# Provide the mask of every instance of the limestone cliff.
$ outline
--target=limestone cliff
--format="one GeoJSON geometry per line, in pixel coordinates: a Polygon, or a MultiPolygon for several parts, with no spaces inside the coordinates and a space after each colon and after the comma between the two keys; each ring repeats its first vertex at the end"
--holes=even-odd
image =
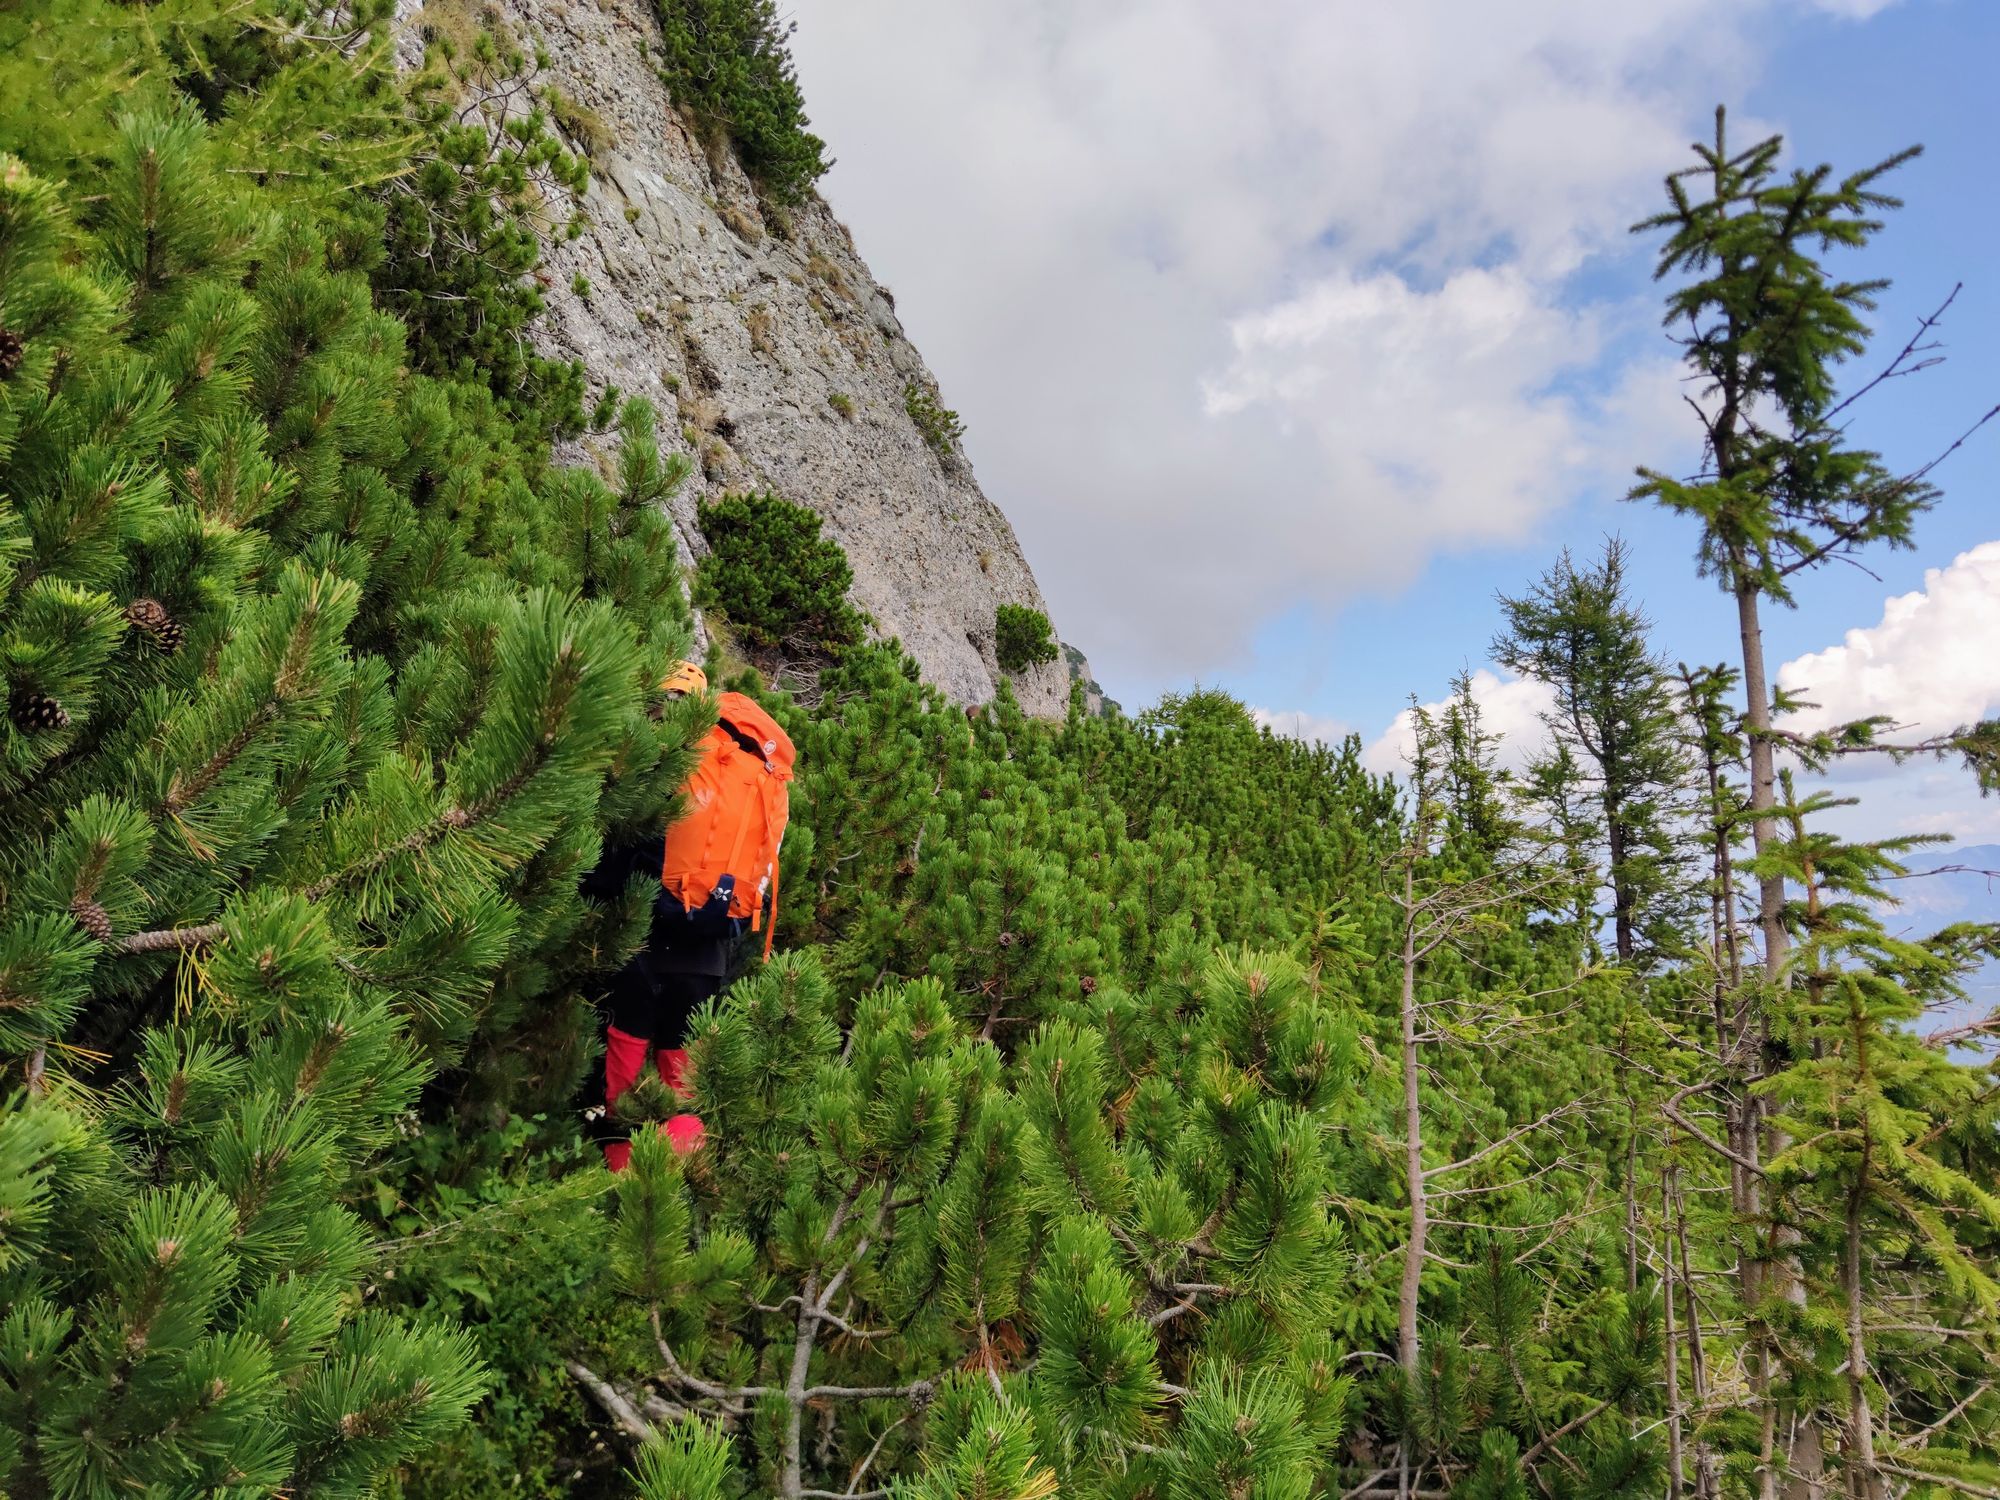
{"type": "MultiPolygon", "coordinates": [[[[908,388],[935,392],[935,382],[844,228],[818,198],[781,213],[768,211],[728,152],[710,153],[675,109],[649,55],[658,55],[657,25],[650,0],[495,0],[488,13],[547,53],[546,81],[582,107],[562,124],[593,165],[582,237],[549,247],[542,275],[550,311],[540,326],[545,353],[583,362],[593,386],[647,397],[661,409],[663,441],[691,455],[695,470],[674,501],[675,520],[692,554],[701,554],[694,506],[709,493],[766,487],[817,510],[854,565],[854,599],[885,635],[899,637],[929,679],[966,704],[990,700],[1000,677],[992,638],[997,604],[1046,605],[1006,516],[985,496],[956,447],[935,450],[905,409],[908,388]]],[[[1015,693],[1032,714],[1061,713],[1070,673],[1061,660],[1016,676],[1015,693]]],[[[407,38],[425,24],[421,5],[403,0],[407,38]]]]}

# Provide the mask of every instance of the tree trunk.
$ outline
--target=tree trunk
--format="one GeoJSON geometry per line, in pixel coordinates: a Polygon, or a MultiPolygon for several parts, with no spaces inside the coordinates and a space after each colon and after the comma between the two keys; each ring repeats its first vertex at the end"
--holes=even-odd
{"type": "Polygon", "coordinates": [[[1675,1269],[1672,1242],[1667,1236],[1672,1211],[1671,1168],[1665,1167],[1661,1176],[1661,1261],[1665,1342],[1669,1461],[1667,1500],[1682,1500],[1684,1481],[1683,1416],[1679,1370],[1679,1354],[1675,1304],[1675,1269]]]}
{"type": "MultiPolygon", "coordinates": [[[[1775,750],[1770,737],[1772,703],[1761,632],[1760,591],[1743,558],[1732,559],[1743,663],[1750,764],[1750,802],[1754,850],[1761,858],[1777,840],[1775,750]]],[[[1819,1422],[1813,1415],[1797,1413],[1787,1402],[1783,1411],[1774,1414],[1786,1446],[1786,1500],[1822,1500],[1824,1456],[1819,1422]]],[[[1762,874],[1759,885],[1759,921],[1763,954],[1763,979],[1770,987],[1779,985],[1790,945],[1783,921],[1785,882],[1781,873],[1762,874]]],[[[1770,1268],[1786,1301],[1803,1309],[1807,1297],[1796,1258],[1797,1232],[1779,1229],[1774,1241],[1778,1264],[1770,1268]]],[[[1788,1143],[1780,1132],[1761,1130],[1760,1111],[1752,1103],[1747,1135],[1768,1134],[1766,1160],[1782,1151],[1788,1143]]],[[[1768,1016],[1760,1029],[1769,1038],[1768,1016]]]]}
{"type": "MultiPolygon", "coordinates": [[[[1743,663],[1750,766],[1750,802],[1754,848],[1760,857],[1776,841],[1776,786],[1774,746],[1768,734],[1772,726],[1770,693],[1761,634],[1759,592],[1753,581],[1742,580],[1743,567],[1739,564],[1735,589],[1743,663]]],[[[1788,952],[1789,942],[1782,920],[1784,885],[1782,874],[1766,874],[1759,879],[1759,915],[1766,979],[1774,983],[1788,952]]]]}
{"type": "MultiPolygon", "coordinates": [[[[1677,1246],[1679,1254],[1679,1279],[1684,1294],[1691,1382],[1697,1411],[1705,1414],[1710,1409],[1710,1389],[1708,1384],[1706,1355],[1701,1333],[1700,1308],[1696,1295],[1686,1228],[1686,1208],[1679,1189],[1677,1168],[1670,1166],[1668,1172],[1673,1208],[1673,1237],[1666,1250],[1670,1260],[1677,1246]]],[[[1697,1439],[1695,1446],[1695,1493],[1699,1500],[1715,1500],[1720,1492],[1713,1451],[1705,1440],[1697,1439]]]]}
{"type": "Polygon", "coordinates": [[[802,1427],[810,1365],[819,1325],[816,1302],[819,1291],[818,1276],[808,1275],[802,1288],[793,1357],[785,1391],[787,1406],[785,1417],[783,1465],[779,1492],[783,1500],[798,1500],[803,1490],[802,1455],[802,1427]]]}
{"type": "Polygon", "coordinates": [[[1635,952],[1634,915],[1636,899],[1626,861],[1629,836],[1620,808],[1607,789],[1605,800],[1607,829],[1609,876],[1612,884],[1615,951],[1620,962],[1629,964],[1635,952]]]}
{"type": "Polygon", "coordinates": [[[1847,1371],[1850,1401],[1848,1466],[1849,1471],[1848,1491],[1853,1500],[1880,1500],[1881,1484],[1873,1442],[1871,1405],[1868,1390],[1868,1360],[1863,1328],[1862,1210],[1869,1165],[1869,1145],[1864,1134],[1860,1169],[1848,1196],[1843,1271],[1848,1347],[1847,1371]]]}
{"type": "Polygon", "coordinates": [[[1415,988],[1417,915],[1414,898],[1413,860],[1405,862],[1401,998],[1400,1009],[1405,1130],[1405,1171],[1411,1218],[1399,1299],[1399,1362],[1407,1377],[1415,1378],[1419,1366],[1418,1303],[1428,1226],[1423,1170],[1417,1039],[1417,1009],[1415,988]]]}

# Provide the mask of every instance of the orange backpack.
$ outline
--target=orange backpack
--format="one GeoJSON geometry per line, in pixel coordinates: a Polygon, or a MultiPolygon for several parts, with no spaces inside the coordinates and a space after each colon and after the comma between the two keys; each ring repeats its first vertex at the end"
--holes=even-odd
{"type": "Polygon", "coordinates": [[[683,788],[687,804],[682,818],[666,830],[661,884],[691,914],[726,895],[728,916],[750,919],[752,932],[763,927],[763,895],[770,890],[771,910],[764,951],[770,953],[777,912],[779,850],[788,819],[788,784],[792,778],[795,752],[791,741],[775,720],[748,696],[725,692],[718,697],[718,725],[703,739],[701,760],[683,788]],[[757,744],[761,753],[753,755],[742,741],[757,744]]]}

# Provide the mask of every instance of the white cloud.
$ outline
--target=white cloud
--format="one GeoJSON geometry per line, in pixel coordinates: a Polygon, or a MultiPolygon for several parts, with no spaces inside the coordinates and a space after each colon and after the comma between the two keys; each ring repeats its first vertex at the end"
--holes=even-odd
{"type": "Polygon", "coordinates": [[[1753,13],[1798,0],[1652,0],[1640,6],[1589,0],[1447,0],[1407,7],[1350,0],[959,0],[799,0],[795,51],[814,121],[841,161],[824,184],[970,428],[966,444],[989,493],[1017,525],[1063,633],[1089,650],[1102,678],[1129,694],[1241,663],[1258,625],[1305,601],[1323,608],[1407,583],[1441,549],[1521,536],[1584,489],[1643,460],[1672,463],[1686,428],[1660,370],[1653,291],[1600,306],[1575,278],[1605,256],[1629,254],[1627,226],[1659,201],[1659,180],[1757,64],[1753,13]]]}
{"type": "MultiPolygon", "coordinates": [[[[1883,714],[1902,727],[1895,738],[1910,739],[1954,729],[2000,711],[2000,540],[1973,547],[1945,567],[1926,570],[1924,588],[1886,599],[1879,623],[1848,631],[1840,644],[1784,662],[1775,675],[1782,689],[1816,703],[1787,722],[1806,730],[1883,714]]],[[[1832,814],[1831,826],[1853,837],[1943,832],[1961,843],[2000,839],[2000,799],[1977,798],[1970,774],[1957,762],[1916,761],[1897,766],[1872,755],[1837,761],[1827,778],[1840,795],[1857,798],[1857,805],[1832,814]]]]}
{"type": "Polygon", "coordinates": [[[1259,726],[1268,728],[1276,734],[1296,739],[1308,744],[1320,744],[1336,748],[1353,732],[1353,726],[1337,718],[1301,711],[1276,711],[1252,706],[1249,711],[1252,718],[1259,726]]]}
{"type": "MultiPolygon", "coordinates": [[[[1409,574],[1435,549],[1519,540],[1587,479],[1623,488],[1632,453],[1675,442],[1682,412],[1677,373],[1667,360],[1637,360],[1587,398],[1564,393],[1556,382],[1595,366],[1604,342],[1604,310],[1561,307],[1550,289],[1517,268],[1461,270],[1427,292],[1394,273],[1328,275],[1297,297],[1231,323],[1232,358],[1221,372],[1203,381],[1204,412],[1224,423],[1260,407],[1315,470],[1327,494],[1367,500],[1345,508],[1346,528],[1335,544],[1396,577],[1409,574]]],[[[1322,554],[1309,562],[1323,576],[1338,565],[1322,554]]]]}
{"type": "MultiPolygon", "coordinates": [[[[1496,761],[1501,768],[1519,772],[1549,742],[1543,717],[1553,705],[1553,692],[1536,679],[1501,675],[1483,666],[1471,674],[1472,698],[1481,711],[1482,727],[1502,740],[1496,748],[1496,761]]],[[[1413,712],[1405,708],[1364,752],[1364,764],[1375,773],[1404,773],[1415,744],[1413,712]]],[[[1448,704],[1449,698],[1423,705],[1430,714],[1440,714],[1448,704]]]]}
{"type": "Polygon", "coordinates": [[[1946,731],[2000,712],[2000,541],[1992,541],[1961,554],[1947,567],[1926,570],[1924,588],[1887,599],[1879,624],[1847,631],[1842,644],[1783,663],[1776,677],[1781,688],[1819,705],[1795,717],[1800,727],[1818,727],[1884,714],[1914,735],[1946,731]]]}

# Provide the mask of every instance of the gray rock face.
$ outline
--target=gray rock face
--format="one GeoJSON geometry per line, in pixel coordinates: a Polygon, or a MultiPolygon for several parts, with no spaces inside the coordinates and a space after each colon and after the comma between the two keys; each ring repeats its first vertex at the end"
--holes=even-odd
{"type": "MultiPolygon", "coordinates": [[[[549,356],[582,360],[593,385],[649,398],[660,409],[662,446],[689,454],[695,469],[673,501],[675,521],[692,556],[704,549],[693,519],[698,500],[715,493],[767,488],[818,511],[854,565],[854,602],[909,650],[928,679],[965,704],[990,701],[1001,677],[994,655],[995,606],[1005,602],[1047,608],[1007,518],[985,497],[956,447],[934,450],[905,409],[908,388],[936,392],[935,382],[844,228],[818,198],[767,220],[750,183],[728,151],[710,153],[674,108],[652,62],[659,38],[651,0],[499,0],[490,8],[523,42],[538,41],[550,58],[545,81],[603,122],[569,143],[593,162],[582,237],[549,246],[541,274],[549,307],[538,338],[549,356]]],[[[1015,676],[1015,693],[1030,714],[1060,715],[1068,699],[1069,671],[1061,660],[1015,676]]],[[[405,21],[421,27],[422,10],[405,0],[405,21]]]]}

